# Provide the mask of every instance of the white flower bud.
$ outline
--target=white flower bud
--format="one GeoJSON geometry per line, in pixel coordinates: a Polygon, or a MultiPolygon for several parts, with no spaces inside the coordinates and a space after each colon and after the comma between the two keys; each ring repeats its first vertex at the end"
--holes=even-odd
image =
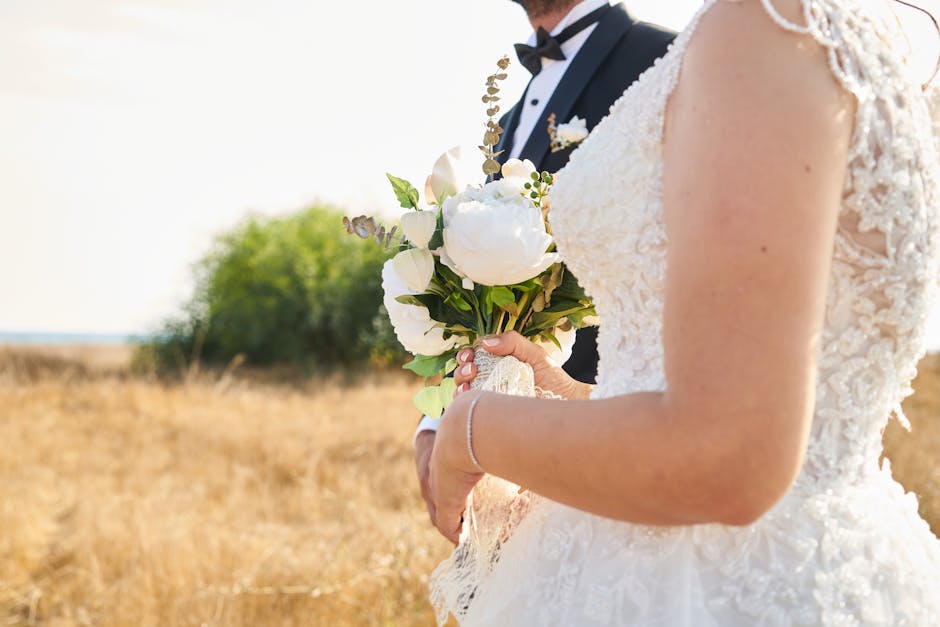
{"type": "Polygon", "coordinates": [[[437,211],[421,211],[409,211],[401,216],[400,223],[403,232],[407,240],[417,248],[426,250],[437,225],[437,211]]]}
{"type": "Polygon", "coordinates": [[[420,293],[425,291],[429,285],[434,272],[434,259],[430,251],[423,249],[408,249],[397,254],[392,260],[392,266],[395,272],[413,293],[420,293]]]}
{"type": "Polygon", "coordinates": [[[503,165],[501,170],[502,176],[507,178],[514,177],[519,177],[531,182],[531,175],[537,171],[535,165],[529,160],[520,160],[512,157],[503,165]]]}
{"type": "Polygon", "coordinates": [[[444,198],[457,195],[459,187],[457,171],[457,163],[460,158],[460,147],[454,147],[439,157],[432,168],[432,172],[426,181],[425,194],[430,202],[441,202],[444,198]]]}

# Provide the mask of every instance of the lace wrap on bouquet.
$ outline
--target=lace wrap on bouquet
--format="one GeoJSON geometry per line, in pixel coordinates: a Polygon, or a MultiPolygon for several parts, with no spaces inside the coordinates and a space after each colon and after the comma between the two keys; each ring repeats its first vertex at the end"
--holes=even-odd
{"type": "MultiPolygon", "coordinates": [[[[475,487],[468,500],[459,544],[451,556],[439,565],[432,574],[430,584],[430,600],[434,607],[439,625],[446,623],[451,612],[460,620],[467,614],[479,588],[499,559],[500,549],[527,512],[532,496],[512,483],[487,474],[475,487]]],[[[531,367],[511,356],[497,357],[481,349],[476,349],[474,362],[478,373],[471,385],[471,389],[525,397],[547,396],[535,386],[531,367]]]]}

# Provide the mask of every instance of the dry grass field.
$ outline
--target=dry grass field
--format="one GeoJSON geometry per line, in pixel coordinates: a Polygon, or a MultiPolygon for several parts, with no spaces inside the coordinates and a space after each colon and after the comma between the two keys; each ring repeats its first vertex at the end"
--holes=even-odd
{"type": "MultiPolygon", "coordinates": [[[[448,551],[448,545],[430,529],[415,485],[410,438],[415,416],[409,400],[419,383],[392,375],[352,386],[338,384],[277,385],[243,377],[192,376],[185,382],[171,385],[127,373],[120,350],[0,350],[0,625],[193,626],[428,625],[433,619],[425,598],[428,573],[448,551]]],[[[906,407],[916,430],[910,436],[892,426],[885,437],[896,474],[922,497],[923,514],[940,530],[940,355],[925,360],[915,395],[906,407]]]]}

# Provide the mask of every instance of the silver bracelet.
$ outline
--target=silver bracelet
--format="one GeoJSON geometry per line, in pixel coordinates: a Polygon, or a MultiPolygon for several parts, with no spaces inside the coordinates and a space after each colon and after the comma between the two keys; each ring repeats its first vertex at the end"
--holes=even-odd
{"type": "Polygon", "coordinates": [[[467,447],[470,459],[479,471],[484,473],[486,472],[482,467],[476,457],[473,449],[472,440],[472,428],[473,414],[477,404],[486,392],[482,392],[473,399],[469,408],[467,416],[467,447]]]}

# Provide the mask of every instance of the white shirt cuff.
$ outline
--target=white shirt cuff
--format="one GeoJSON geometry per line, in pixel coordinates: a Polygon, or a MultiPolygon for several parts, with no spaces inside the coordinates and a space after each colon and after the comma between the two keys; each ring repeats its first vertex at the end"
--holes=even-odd
{"type": "Polygon", "coordinates": [[[424,431],[432,431],[436,432],[441,422],[441,419],[427,416],[424,416],[419,423],[413,438],[413,443],[416,447],[417,436],[424,431]]]}

